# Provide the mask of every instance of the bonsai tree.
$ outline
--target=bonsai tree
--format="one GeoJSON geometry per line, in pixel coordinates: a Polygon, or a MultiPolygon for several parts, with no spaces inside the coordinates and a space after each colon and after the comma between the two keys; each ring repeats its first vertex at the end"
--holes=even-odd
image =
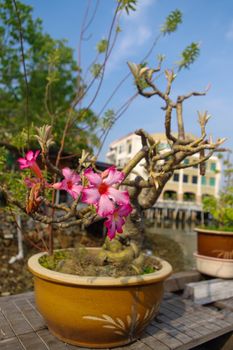
{"type": "Polygon", "coordinates": [[[213,229],[216,229],[226,231],[233,231],[233,180],[232,176],[233,172],[232,164],[229,155],[226,160],[223,161],[224,169],[224,184],[222,190],[217,198],[213,196],[208,196],[203,199],[203,208],[205,212],[209,212],[212,216],[214,223],[213,229]]]}
{"type": "Polygon", "coordinates": [[[21,169],[29,168],[34,176],[25,177],[24,181],[29,190],[26,201],[26,205],[16,199],[3,187],[1,188],[9,204],[17,206],[25,213],[34,219],[48,225],[50,229],[50,235],[49,254],[53,254],[53,228],[67,228],[71,226],[81,224],[85,227],[94,222],[105,219],[104,224],[107,229],[108,238],[99,257],[104,265],[108,262],[131,263],[141,274],[144,264],[140,249],[143,239],[144,227],[143,210],[149,208],[154,205],[166,183],[171,177],[175,170],[196,165],[200,165],[200,171],[202,165],[214,152],[219,151],[219,147],[225,139],[220,139],[213,143],[206,138],[206,125],[209,117],[207,113],[199,113],[199,120],[201,131],[200,137],[191,139],[185,135],[183,114],[182,109],[184,101],[193,96],[204,95],[205,93],[193,92],[178,97],[175,101],[170,98],[170,93],[175,76],[173,71],[165,70],[164,76],[167,81],[167,86],[165,91],[160,90],[153,81],[154,76],[161,68],[153,69],[129,63],[139,93],[146,97],[158,96],[164,103],[164,108],[165,133],[170,146],[168,151],[160,151],[158,145],[152,137],[143,129],[137,130],[136,134],[140,136],[142,145],[141,149],[122,170],[118,171],[115,167],[111,167],[100,174],[96,169],[95,158],[84,152],[81,157],[77,169],[71,169],[67,167],[61,169],[50,162],[49,155],[49,148],[52,143],[51,125],[39,128],[36,137],[41,148],[35,152],[31,150],[27,152],[25,156],[18,159],[19,164],[21,169]],[[52,199],[56,190],[66,190],[73,199],[72,205],[62,204],[56,204],[53,200],[49,199],[48,192],[52,192],[52,199]],[[133,179],[129,177],[135,167],[141,160],[145,161],[144,165],[148,175],[146,180],[138,176],[133,179]],[[172,113],[175,112],[178,132],[176,137],[171,129],[172,113]],[[187,164],[183,162],[186,158],[198,153],[200,158],[193,160],[187,164]],[[37,159],[40,153],[44,171],[38,166],[37,159]],[[78,205],[81,202],[88,205],[80,210],[78,205]],[[54,216],[56,210],[62,211],[64,215],[54,216]],[[51,174],[53,181],[48,183],[47,174],[51,174]],[[118,186],[127,186],[127,191],[122,191],[118,186]],[[52,207],[52,214],[47,210],[52,207]],[[145,80],[146,87],[142,86],[145,80]]]}
{"type": "MultiPolygon", "coordinates": [[[[209,117],[207,112],[199,113],[200,136],[195,138],[188,137],[185,128],[185,119],[183,115],[183,105],[188,98],[205,95],[208,89],[202,92],[192,92],[179,96],[175,99],[171,98],[172,86],[178,72],[193,63],[199,52],[199,47],[195,42],[190,45],[182,52],[182,59],[179,63],[176,74],[174,69],[166,69],[161,72],[161,64],[165,57],[159,56],[157,68],[150,68],[144,63],[128,63],[137,91],[135,95],[141,95],[147,98],[156,97],[161,98],[164,115],[164,128],[167,140],[170,146],[169,150],[162,151],[157,143],[148,132],[142,129],[135,131],[141,138],[142,148],[121,171],[112,166],[104,172],[99,172],[96,167],[96,157],[84,150],[80,154],[79,162],[75,170],[68,167],[61,168],[60,162],[67,138],[70,144],[72,133],[67,137],[69,129],[84,119],[84,112],[89,111],[102,85],[106,64],[114,46],[115,38],[113,34],[114,27],[116,37],[119,29],[117,21],[122,10],[129,12],[135,8],[136,0],[118,0],[107,42],[101,42],[99,52],[104,54],[103,63],[98,65],[94,62],[93,78],[88,86],[82,84],[73,98],[67,110],[62,112],[66,117],[55,162],[51,162],[49,149],[57,138],[56,127],[57,114],[50,107],[48,93],[58,78],[53,76],[56,66],[52,60],[49,66],[49,77],[44,101],[51,123],[38,127],[34,135],[40,146],[35,150],[29,149],[30,139],[26,137],[27,145],[25,155],[17,159],[23,174],[23,181],[27,189],[26,204],[22,201],[23,192],[20,199],[16,197],[17,189],[17,183],[13,180],[15,191],[10,191],[7,185],[1,184],[0,188],[3,196],[8,206],[18,208],[33,219],[47,225],[49,238],[48,249],[49,256],[53,255],[53,239],[54,229],[65,229],[72,226],[79,225],[86,227],[95,222],[103,220],[107,231],[107,238],[99,257],[100,266],[109,263],[132,266],[132,273],[142,273],[145,265],[144,257],[141,253],[144,230],[144,224],[143,211],[153,206],[159,197],[168,180],[172,177],[175,170],[199,165],[201,174],[205,174],[204,163],[214,152],[219,151],[224,139],[219,139],[214,143],[206,136],[206,127],[209,117]],[[97,88],[93,98],[86,108],[77,113],[77,108],[84,100],[87,93],[97,80],[97,88]],[[56,194],[57,190],[66,190],[74,200],[71,204],[56,204],[56,194]],[[134,179],[130,176],[137,164],[144,160],[144,166],[148,176],[145,180],[137,175],[134,179]],[[164,91],[156,85],[155,80],[157,74],[163,75],[166,82],[164,91]],[[184,159],[198,153],[199,157],[185,164],[184,159]],[[171,125],[174,117],[177,126],[178,134],[173,133],[171,125]],[[86,204],[80,208],[79,203],[86,204]],[[55,215],[58,210],[60,215],[55,215]]],[[[160,36],[174,32],[181,21],[181,13],[177,9],[168,16],[161,30],[160,36]]],[[[105,140],[106,136],[114,123],[122,115],[122,108],[119,115],[109,113],[102,119],[103,131],[102,139],[105,140]]],[[[13,1],[18,16],[20,47],[23,59],[24,53],[21,21],[17,2],[13,1]]],[[[28,106],[28,96],[27,94],[25,115],[29,121],[28,106]]],[[[24,79],[27,87],[27,71],[24,63],[24,79]]],[[[10,145],[4,145],[9,149],[10,145]]],[[[19,174],[14,174],[14,178],[19,174]]]]}

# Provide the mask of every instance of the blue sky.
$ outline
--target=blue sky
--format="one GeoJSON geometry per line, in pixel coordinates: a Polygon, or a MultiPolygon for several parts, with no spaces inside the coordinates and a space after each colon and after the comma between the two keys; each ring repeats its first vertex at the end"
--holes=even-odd
{"type": "MultiPolygon", "coordinates": [[[[179,55],[184,48],[193,41],[199,42],[201,46],[201,54],[191,68],[180,72],[173,86],[173,96],[195,90],[203,91],[210,82],[211,88],[206,97],[194,97],[185,104],[184,115],[186,131],[198,135],[200,131],[197,121],[197,111],[203,111],[207,110],[212,117],[208,123],[207,132],[215,139],[219,137],[227,137],[226,146],[233,149],[233,43],[233,0],[227,0],[172,0],[139,0],[138,8],[136,12],[130,16],[123,15],[120,20],[121,32],[115,47],[109,60],[101,93],[93,106],[94,110],[98,113],[116,85],[128,72],[127,61],[139,62],[148,50],[154,38],[158,35],[160,27],[169,12],[178,8],[183,14],[183,23],[174,34],[161,38],[148,60],[150,66],[156,66],[156,55],[165,53],[166,59],[162,68],[171,68],[180,59],[179,55]]],[[[34,17],[41,17],[44,29],[55,38],[66,38],[70,46],[74,48],[76,58],[81,24],[88,0],[23,0],[34,7],[34,17]]],[[[141,127],[150,132],[163,132],[164,114],[160,107],[163,105],[159,98],[155,97],[149,100],[139,96],[114,126],[105,143],[100,159],[104,159],[109,143],[141,127]]],[[[95,20],[87,33],[88,40],[83,43],[81,63],[84,71],[96,55],[96,44],[101,38],[106,38],[116,2],[115,0],[100,0],[100,2],[95,20]]],[[[116,110],[135,92],[132,79],[128,79],[107,107],[116,110]]],[[[164,87],[162,76],[158,80],[158,86],[164,87]]],[[[86,104],[91,100],[93,89],[87,97],[86,104]]],[[[91,9],[96,4],[93,0],[91,9]]]]}

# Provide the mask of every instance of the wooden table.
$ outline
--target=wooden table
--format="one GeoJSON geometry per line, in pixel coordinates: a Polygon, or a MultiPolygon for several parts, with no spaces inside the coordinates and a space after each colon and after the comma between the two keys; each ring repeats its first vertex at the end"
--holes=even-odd
{"type": "MultiPolygon", "coordinates": [[[[205,344],[212,339],[216,339],[225,334],[229,335],[233,330],[233,308],[228,308],[229,305],[233,306],[233,300],[223,301],[221,305],[202,306],[196,305],[191,301],[183,298],[173,293],[166,293],[162,303],[159,315],[153,320],[139,340],[131,345],[118,348],[124,350],[164,350],[175,349],[179,350],[192,349],[201,344],[205,344]]],[[[32,292],[0,298],[0,350],[60,350],[83,349],[79,347],[68,345],[58,340],[50,334],[41,316],[35,307],[34,296],[32,292]]],[[[197,349],[208,349],[208,347],[197,347],[197,349]]]]}

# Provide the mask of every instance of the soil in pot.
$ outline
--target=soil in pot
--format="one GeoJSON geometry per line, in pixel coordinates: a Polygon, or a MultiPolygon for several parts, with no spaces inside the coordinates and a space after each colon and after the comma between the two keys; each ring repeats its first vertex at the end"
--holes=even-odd
{"type": "Polygon", "coordinates": [[[43,255],[38,262],[44,267],[51,270],[64,273],[81,276],[91,276],[114,277],[130,276],[141,275],[158,271],[162,268],[160,261],[154,257],[143,255],[131,262],[127,259],[120,259],[122,255],[119,251],[119,259],[115,259],[111,262],[105,260],[104,250],[98,251],[98,255],[93,249],[92,254],[83,246],[79,245],[74,249],[55,251],[53,256],[43,255]]]}

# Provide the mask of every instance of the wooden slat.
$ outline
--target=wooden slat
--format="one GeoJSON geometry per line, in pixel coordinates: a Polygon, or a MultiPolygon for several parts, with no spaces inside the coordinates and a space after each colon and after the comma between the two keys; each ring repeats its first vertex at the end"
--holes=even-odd
{"type": "Polygon", "coordinates": [[[2,313],[1,311],[0,314],[0,340],[6,339],[14,337],[14,333],[12,329],[6,319],[2,313]]]}
{"type": "Polygon", "coordinates": [[[49,329],[44,329],[36,332],[37,334],[43,341],[47,346],[50,350],[67,350],[67,345],[64,343],[60,341],[51,334],[48,330],[49,329]]]}
{"type": "Polygon", "coordinates": [[[1,311],[4,316],[10,325],[16,335],[18,335],[31,332],[33,330],[29,323],[26,320],[22,314],[17,308],[12,299],[12,302],[5,302],[1,303],[1,311]]]}
{"type": "Polygon", "coordinates": [[[154,338],[154,337],[150,335],[146,332],[144,332],[140,339],[140,341],[146,345],[151,349],[155,350],[170,350],[170,348],[166,345],[162,343],[158,340],[154,338]]]}
{"type": "Polygon", "coordinates": [[[165,320],[165,322],[162,320],[160,316],[159,317],[158,315],[156,325],[155,322],[156,321],[152,321],[151,325],[155,325],[160,329],[165,332],[174,337],[183,343],[187,343],[191,341],[192,339],[193,338],[189,336],[177,329],[179,328],[175,327],[169,321],[169,325],[165,320]]]}
{"type": "Polygon", "coordinates": [[[25,350],[17,338],[9,338],[11,339],[6,339],[1,341],[0,344],[0,349],[3,350],[25,350]]]}
{"type": "Polygon", "coordinates": [[[33,332],[29,333],[23,334],[18,337],[21,342],[26,350],[48,350],[49,348],[44,342],[35,332],[33,332]]]}
{"type": "Polygon", "coordinates": [[[225,308],[229,309],[229,310],[233,311],[233,298],[228,298],[230,299],[221,300],[214,303],[215,306],[222,309],[225,308]]]}
{"type": "MultiPolygon", "coordinates": [[[[195,339],[200,338],[200,333],[197,332],[192,329],[191,327],[189,328],[178,319],[174,320],[175,319],[168,319],[170,318],[163,314],[160,314],[158,317],[159,321],[160,319],[164,322],[174,328],[178,330],[185,336],[185,335],[192,339],[195,339]]],[[[153,324],[154,320],[152,323],[153,324]]]]}
{"type": "MultiPolygon", "coordinates": [[[[88,348],[84,347],[86,348],[82,347],[80,347],[73,345],[66,344],[66,349],[69,350],[98,350],[100,349],[91,348],[93,349],[88,348]]],[[[109,349],[104,349],[107,350],[109,349]]]]}
{"type": "Polygon", "coordinates": [[[32,303],[31,305],[26,299],[19,299],[20,300],[16,300],[14,303],[19,311],[23,314],[22,315],[25,319],[30,325],[33,330],[36,331],[44,328],[46,326],[42,317],[36,309],[32,307],[32,303]]]}
{"type": "Polygon", "coordinates": [[[182,346],[182,342],[181,342],[173,336],[166,332],[151,324],[147,327],[146,332],[162,343],[168,346],[168,348],[173,349],[177,349],[181,344],[182,346]]]}
{"type": "Polygon", "coordinates": [[[117,347],[116,350],[151,350],[151,347],[150,347],[144,343],[143,343],[139,340],[135,342],[126,346],[121,347],[117,347]]]}
{"type": "Polygon", "coordinates": [[[202,305],[223,299],[233,297],[233,280],[224,280],[219,278],[217,279],[213,279],[202,281],[187,284],[184,291],[184,297],[189,298],[193,301],[198,304],[202,304],[202,305]]]}

